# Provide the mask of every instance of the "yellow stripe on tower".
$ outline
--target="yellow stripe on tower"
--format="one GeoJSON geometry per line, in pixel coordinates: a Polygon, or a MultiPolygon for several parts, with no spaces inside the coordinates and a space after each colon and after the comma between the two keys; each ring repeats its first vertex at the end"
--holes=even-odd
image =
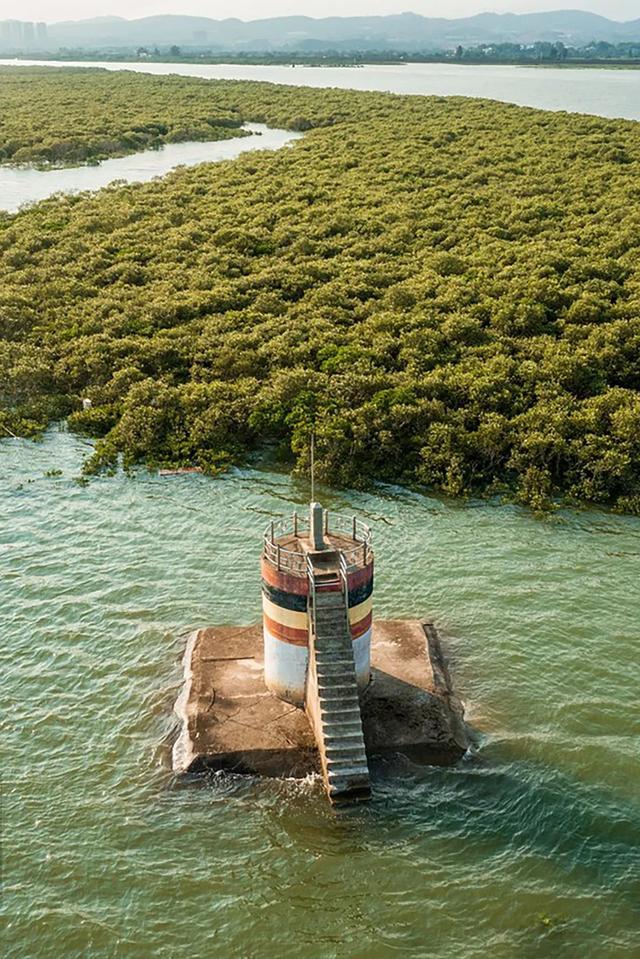
{"type": "Polygon", "coordinates": [[[305,631],[308,630],[308,620],[307,613],[303,612],[288,610],[275,604],[263,594],[263,609],[266,614],[271,620],[284,626],[305,631]]]}
{"type": "Polygon", "coordinates": [[[349,609],[349,619],[350,625],[360,622],[363,619],[372,611],[373,596],[369,596],[365,601],[360,604],[349,609]]]}

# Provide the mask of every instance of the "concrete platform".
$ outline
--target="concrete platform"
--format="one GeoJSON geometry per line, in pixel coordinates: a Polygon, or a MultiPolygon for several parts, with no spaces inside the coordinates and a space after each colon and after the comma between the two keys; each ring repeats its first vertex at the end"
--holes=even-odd
{"type": "MultiPolygon", "coordinates": [[[[220,769],[274,777],[303,777],[320,769],[315,741],[305,712],[279,700],[265,689],[262,677],[262,625],[246,627],[222,626],[202,629],[190,635],[184,655],[184,686],[174,708],[182,727],[173,748],[173,770],[178,774],[220,769]]],[[[365,743],[369,757],[402,755],[417,763],[451,765],[461,758],[468,746],[462,706],[453,690],[438,634],[432,624],[412,620],[374,621],[372,645],[372,681],[361,700],[365,743]]]]}

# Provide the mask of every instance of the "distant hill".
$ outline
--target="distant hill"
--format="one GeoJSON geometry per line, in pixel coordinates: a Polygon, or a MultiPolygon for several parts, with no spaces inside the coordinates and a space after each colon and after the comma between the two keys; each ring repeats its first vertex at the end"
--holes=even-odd
{"type": "Polygon", "coordinates": [[[216,20],[189,16],[154,16],[136,20],[108,17],[57,23],[39,30],[15,28],[16,21],[0,22],[0,36],[4,48],[27,49],[31,46],[54,51],[63,47],[83,48],[89,50],[127,50],[143,45],[165,48],[173,44],[188,48],[232,52],[318,49],[383,50],[429,51],[463,45],[510,42],[525,44],[539,41],[562,42],[568,45],[581,46],[596,41],[615,43],[640,40],[640,19],[623,23],[582,11],[557,11],[537,14],[483,14],[461,19],[428,18],[412,13],[379,17],[333,17],[320,19],[298,16],[272,18],[245,22],[237,19],[216,20]]]}

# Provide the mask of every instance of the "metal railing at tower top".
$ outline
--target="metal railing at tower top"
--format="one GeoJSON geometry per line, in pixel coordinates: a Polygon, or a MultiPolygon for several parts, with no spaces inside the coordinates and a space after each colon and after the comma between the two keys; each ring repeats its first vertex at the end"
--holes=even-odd
{"type": "MultiPolygon", "coordinates": [[[[264,558],[279,570],[286,571],[302,576],[307,576],[306,552],[297,541],[308,539],[310,535],[309,517],[294,512],[292,516],[270,522],[264,534],[264,558]]],[[[348,567],[362,567],[368,564],[372,556],[372,535],[370,527],[353,516],[349,517],[323,510],[323,528],[328,548],[337,549],[341,552],[348,567]]]]}

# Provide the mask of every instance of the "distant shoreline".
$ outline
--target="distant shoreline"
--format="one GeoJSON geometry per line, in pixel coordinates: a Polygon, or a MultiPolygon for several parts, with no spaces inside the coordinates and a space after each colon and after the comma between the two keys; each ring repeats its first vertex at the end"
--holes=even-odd
{"type": "Polygon", "coordinates": [[[145,64],[178,64],[209,65],[224,64],[240,66],[269,66],[333,68],[339,67],[350,68],[369,66],[400,66],[420,63],[459,66],[511,66],[532,68],[636,70],[640,69],[640,58],[618,59],[574,59],[561,61],[550,59],[530,60],[526,59],[476,58],[468,57],[460,58],[440,56],[378,56],[372,51],[359,56],[305,56],[297,53],[287,56],[244,56],[225,54],[206,56],[186,56],[175,57],[159,55],[140,56],[125,54],[72,51],[67,54],[44,54],[17,55],[0,52],[0,59],[29,63],[51,61],[62,63],[86,62],[90,63],[115,62],[145,64]]]}

